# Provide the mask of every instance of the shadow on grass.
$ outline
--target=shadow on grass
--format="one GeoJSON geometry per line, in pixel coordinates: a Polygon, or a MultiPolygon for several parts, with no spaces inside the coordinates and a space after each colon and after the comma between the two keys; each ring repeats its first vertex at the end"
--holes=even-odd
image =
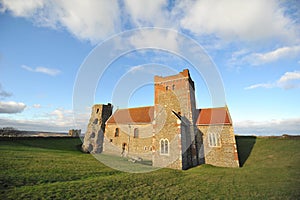
{"type": "Polygon", "coordinates": [[[236,136],[236,142],[237,146],[238,154],[239,159],[240,167],[243,167],[245,163],[250,155],[253,148],[256,142],[256,137],[254,136],[236,136]]]}

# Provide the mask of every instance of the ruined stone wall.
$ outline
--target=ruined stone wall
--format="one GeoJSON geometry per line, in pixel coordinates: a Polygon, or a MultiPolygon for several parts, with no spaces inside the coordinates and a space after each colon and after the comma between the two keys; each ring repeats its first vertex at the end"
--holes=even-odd
{"type": "Polygon", "coordinates": [[[111,124],[107,124],[105,132],[104,153],[105,152],[117,155],[121,155],[122,151],[122,147],[124,143],[126,144],[125,149],[124,156],[131,156],[138,157],[149,160],[152,160],[152,141],[153,127],[152,123],[138,124],[118,124],[115,123],[111,124]],[[116,129],[118,129],[118,133],[116,136],[116,129]],[[136,130],[136,137],[134,137],[136,130]]]}
{"type": "Polygon", "coordinates": [[[203,136],[204,151],[205,159],[205,163],[217,166],[228,167],[239,167],[239,164],[237,151],[235,138],[233,129],[232,125],[198,125],[198,127],[200,131],[203,136]],[[208,135],[211,133],[218,133],[216,132],[220,133],[220,146],[215,147],[211,147],[209,144],[209,139],[208,135]]]}
{"type": "Polygon", "coordinates": [[[92,107],[92,111],[91,115],[84,138],[84,141],[82,146],[82,150],[86,152],[97,153],[101,153],[103,149],[103,143],[105,127],[105,123],[110,116],[111,116],[113,108],[111,104],[106,105],[100,104],[96,104],[92,107]]]}
{"type": "Polygon", "coordinates": [[[71,129],[70,131],[69,129],[68,136],[75,137],[79,137],[81,134],[81,129],[71,129]]]}

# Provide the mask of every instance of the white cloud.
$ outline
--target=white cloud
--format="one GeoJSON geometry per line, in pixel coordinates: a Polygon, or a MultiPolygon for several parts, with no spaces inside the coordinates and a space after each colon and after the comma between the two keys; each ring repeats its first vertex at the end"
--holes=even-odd
{"type": "Polygon", "coordinates": [[[239,50],[235,52],[232,53],[231,58],[227,63],[231,66],[242,66],[246,64],[249,64],[254,66],[258,66],[263,64],[267,64],[273,62],[274,62],[285,59],[293,59],[298,57],[299,59],[300,53],[300,45],[295,45],[293,46],[286,46],[278,48],[274,50],[263,53],[254,53],[249,50],[245,49],[239,50]]]}
{"type": "Polygon", "coordinates": [[[285,46],[287,47],[283,47],[276,49],[276,50],[265,53],[254,53],[250,55],[245,59],[249,60],[253,65],[258,65],[262,64],[276,61],[280,59],[289,58],[295,57],[300,55],[300,46],[285,46]]]}
{"type": "Polygon", "coordinates": [[[165,0],[147,1],[131,0],[127,0],[123,2],[106,0],[99,1],[95,0],[86,1],[76,0],[71,1],[59,0],[30,0],[26,1],[18,0],[1,0],[2,6],[0,12],[10,12],[15,16],[31,19],[36,25],[50,27],[55,29],[64,28],[77,38],[83,40],[87,40],[96,43],[114,34],[129,28],[144,27],[156,27],[171,28],[179,30],[186,30],[197,35],[213,35],[217,38],[230,42],[238,40],[245,41],[262,41],[266,39],[278,39],[292,43],[299,43],[299,26],[298,21],[291,19],[294,15],[281,1],[273,0],[254,0],[250,1],[230,0],[213,0],[209,1],[201,0],[196,1],[182,0],[171,1],[165,0]]]}
{"type": "Polygon", "coordinates": [[[0,114],[3,113],[5,113],[10,114],[23,112],[24,108],[25,110],[26,105],[24,103],[18,102],[11,101],[7,102],[0,102],[0,114]]]}
{"type": "Polygon", "coordinates": [[[298,135],[300,134],[300,118],[291,118],[289,119],[274,119],[262,121],[244,120],[246,121],[238,121],[234,123],[235,131],[236,134],[249,135],[281,135],[285,134],[298,135]]]}
{"type": "Polygon", "coordinates": [[[58,108],[54,110],[49,114],[49,120],[56,124],[61,126],[65,126],[69,125],[69,124],[74,122],[73,117],[73,111],[71,110],[66,110],[62,108],[58,108]]]}
{"type": "Polygon", "coordinates": [[[102,39],[112,35],[120,30],[120,13],[119,6],[117,1],[104,0],[100,1],[95,0],[89,1],[83,1],[79,0],[75,1],[57,1],[60,12],[57,12],[57,17],[55,20],[59,22],[63,26],[67,28],[70,32],[80,39],[87,39],[92,42],[96,42],[102,39]]]}
{"type": "Polygon", "coordinates": [[[163,27],[167,25],[168,17],[168,13],[166,10],[167,4],[168,6],[168,1],[166,0],[145,1],[135,0],[125,0],[124,2],[126,11],[127,11],[133,24],[134,24],[138,27],[149,26],[154,26],[163,27]]]}
{"type": "Polygon", "coordinates": [[[71,111],[67,111],[67,112],[61,109],[57,109],[55,110],[49,114],[55,117],[60,120],[64,118],[65,114],[69,114],[71,111]]]}
{"type": "Polygon", "coordinates": [[[14,16],[21,17],[29,17],[33,15],[36,11],[38,9],[39,9],[43,7],[45,3],[45,1],[41,0],[29,0],[25,1],[21,0],[5,0],[1,1],[3,7],[2,8],[0,11],[3,12],[7,10],[11,11],[14,16]]]}
{"type": "Polygon", "coordinates": [[[1,83],[0,85],[0,99],[7,98],[7,97],[11,97],[12,95],[12,93],[8,92],[3,89],[1,83]]]}
{"type": "Polygon", "coordinates": [[[295,71],[293,72],[287,72],[277,81],[277,85],[280,87],[287,89],[296,88],[300,88],[300,71],[295,71]]]}
{"type": "Polygon", "coordinates": [[[129,68],[127,72],[133,73],[137,73],[136,72],[144,70],[144,66],[138,65],[139,66],[134,66],[130,68],[129,68]]]}
{"type": "MultiPolygon", "coordinates": [[[[16,128],[20,130],[37,131],[44,131],[63,132],[67,132],[71,129],[81,129],[83,134],[88,124],[90,113],[91,108],[87,109],[85,113],[73,113],[75,111],[62,108],[57,108],[53,110],[45,112],[41,111],[35,114],[33,117],[25,116],[25,113],[17,116],[13,118],[7,115],[0,116],[0,127],[12,127],[16,128]]],[[[40,104],[34,104],[39,108],[40,104]]]]}
{"type": "Polygon", "coordinates": [[[162,31],[159,29],[153,29],[150,31],[141,31],[136,33],[130,37],[130,44],[137,48],[144,47],[146,46],[150,48],[159,46],[164,48],[163,50],[165,49],[171,51],[178,51],[180,43],[178,40],[178,34],[174,32],[170,32],[162,31]]]}
{"type": "Polygon", "coordinates": [[[213,34],[220,39],[232,41],[236,40],[249,41],[263,40],[275,38],[292,41],[299,40],[297,37],[297,33],[298,29],[293,20],[286,15],[284,8],[280,6],[280,2],[273,0],[254,0],[250,1],[230,0],[213,0],[209,1],[199,0],[186,6],[183,12],[186,13],[182,19],[181,22],[182,27],[198,35],[206,35],[213,34]]]}
{"type": "Polygon", "coordinates": [[[27,1],[17,0],[2,0],[2,12],[9,11],[15,16],[20,17],[24,17],[32,20],[36,25],[50,27],[55,29],[64,28],[77,38],[91,41],[93,43],[105,38],[119,31],[120,29],[120,21],[121,21],[118,1],[102,0],[103,1],[92,0],[88,1],[74,0],[73,1],[57,0],[52,1],[46,0],[31,0],[27,1]]]}
{"type": "Polygon", "coordinates": [[[35,72],[42,73],[53,76],[55,76],[61,73],[61,71],[57,69],[52,69],[44,67],[40,67],[32,68],[28,66],[24,65],[21,66],[21,67],[26,70],[31,72],[35,72]]]}
{"type": "Polygon", "coordinates": [[[249,86],[245,88],[246,90],[258,88],[274,88],[276,87],[286,89],[300,88],[300,71],[296,71],[292,72],[287,72],[279,78],[276,82],[272,83],[266,83],[256,84],[249,86]]]}
{"type": "Polygon", "coordinates": [[[249,86],[245,88],[246,90],[258,88],[272,88],[275,86],[272,84],[256,84],[249,86]]]}
{"type": "Polygon", "coordinates": [[[21,130],[36,131],[51,131],[68,132],[69,129],[81,129],[83,133],[87,126],[90,115],[90,109],[88,109],[89,112],[83,113],[80,114],[76,113],[76,120],[74,121],[73,110],[67,110],[63,108],[58,108],[54,110],[46,113],[41,112],[36,114],[33,119],[26,117],[19,116],[13,119],[6,116],[0,117],[0,127],[14,127],[21,130]]]}
{"type": "Polygon", "coordinates": [[[16,128],[20,130],[35,131],[44,131],[63,132],[68,132],[68,130],[74,128],[74,124],[70,124],[62,126],[56,123],[53,123],[53,122],[46,119],[26,119],[22,120],[18,119],[0,118],[0,127],[12,127],[16,128]]]}

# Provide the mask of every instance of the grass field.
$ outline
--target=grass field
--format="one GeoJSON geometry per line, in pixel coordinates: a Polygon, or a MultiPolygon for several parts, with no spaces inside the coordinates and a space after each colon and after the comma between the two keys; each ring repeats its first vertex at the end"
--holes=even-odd
{"type": "MultiPolygon", "coordinates": [[[[76,138],[0,138],[0,157],[1,161],[0,168],[0,199],[264,199],[300,199],[300,140],[287,138],[271,138],[237,137],[240,160],[243,167],[237,169],[216,167],[205,165],[200,166],[184,171],[168,169],[162,169],[147,173],[139,173],[135,174],[117,171],[102,164],[91,155],[80,152],[79,148],[81,141],[76,138]]],[[[121,158],[112,158],[122,162],[121,158]]],[[[131,165],[139,165],[132,162],[131,165]]]]}

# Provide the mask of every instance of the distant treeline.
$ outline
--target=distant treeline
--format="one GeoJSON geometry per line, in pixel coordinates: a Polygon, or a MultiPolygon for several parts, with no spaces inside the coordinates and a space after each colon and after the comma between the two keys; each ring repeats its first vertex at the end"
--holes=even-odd
{"type": "Polygon", "coordinates": [[[19,130],[15,128],[11,127],[2,127],[4,128],[0,128],[0,136],[4,136],[5,137],[7,136],[12,137],[16,137],[22,135],[22,131],[19,130]]]}

